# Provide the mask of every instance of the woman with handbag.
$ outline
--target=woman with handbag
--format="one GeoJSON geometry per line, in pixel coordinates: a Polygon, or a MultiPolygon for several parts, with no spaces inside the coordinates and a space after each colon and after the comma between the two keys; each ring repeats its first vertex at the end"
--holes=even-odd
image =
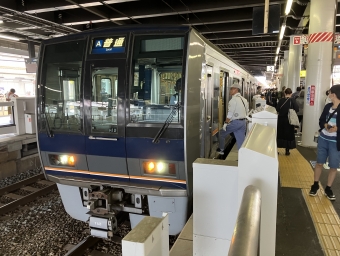
{"type": "Polygon", "coordinates": [[[319,119],[320,133],[318,137],[317,154],[317,161],[314,172],[314,183],[311,187],[309,194],[311,196],[316,196],[319,188],[319,179],[321,175],[323,165],[328,157],[330,169],[328,175],[327,185],[324,191],[326,197],[330,200],[335,200],[336,198],[331,189],[331,187],[336,176],[337,168],[339,168],[340,160],[340,136],[338,127],[340,127],[340,84],[331,87],[330,92],[328,96],[332,101],[332,103],[327,104],[324,108],[322,113],[319,119]]]}
{"type": "Polygon", "coordinates": [[[294,131],[294,125],[291,125],[289,117],[290,109],[298,112],[299,108],[295,100],[296,99],[291,98],[292,92],[291,88],[287,88],[284,92],[285,94],[285,98],[280,99],[277,105],[276,109],[278,113],[277,132],[277,147],[286,149],[285,155],[290,155],[289,150],[296,148],[295,136],[294,131]]]}

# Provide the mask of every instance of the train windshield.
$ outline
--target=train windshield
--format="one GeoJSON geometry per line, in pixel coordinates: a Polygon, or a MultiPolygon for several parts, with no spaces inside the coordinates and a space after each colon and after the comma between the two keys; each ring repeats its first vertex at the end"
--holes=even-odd
{"type": "MultiPolygon", "coordinates": [[[[172,37],[162,38],[161,37],[140,37],[135,40],[133,63],[133,82],[130,89],[130,122],[139,123],[163,123],[172,111],[176,104],[182,104],[183,99],[182,90],[182,69],[183,57],[184,37],[172,37]]],[[[172,123],[179,123],[181,119],[181,111],[177,111],[173,119],[172,123]]]]}
{"type": "Polygon", "coordinates": [[[43,75],[42,80],[45,88],[44,93],[45,102],[44,102],[46,117],[52,130],[57,131],[80,132],[81,128],[81,111],[80,106],[81,96],[81,92],[80,88],[81,80],[82,61],[85,48],[85,40],[80,40],[78,41],[67,42],[56,44],[46,45],[44,54],[43,65],[43,75]]]}

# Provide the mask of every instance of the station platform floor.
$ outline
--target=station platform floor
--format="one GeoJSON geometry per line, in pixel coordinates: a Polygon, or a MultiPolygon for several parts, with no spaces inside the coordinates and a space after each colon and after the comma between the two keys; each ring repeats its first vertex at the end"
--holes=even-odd
{"type": "MultiPolygon", "coordinates": [[[[284,153],[284,149],[278,149],[279,153],[279,176],[277,210],[276,237],[276,256],[320,256],[324,255],[331,256],[340,256],[340,221],[339,217],[340,211],[340,172],[337,176],[332,187],[333,192],[337,197],[336,201],[331,202],[324,196],[322,188],[318,190],[318,194],[315,198],[308,195],[312,183],[314,174],[312,165],[316,158],[316,149],[297,146],[297,149],[291,150],[291,154],[287,157],[284,153]]],[[[170,252],[170,256],[177,256],[192,255],[193,228],[192,221],[192,215],[170,252]]],[[[321,186],[325,187],[327,180],[328,170],[323,169],[320,181],[321,186]]],[[[231,157],[235,158],[235,154],[231,157]]]]}

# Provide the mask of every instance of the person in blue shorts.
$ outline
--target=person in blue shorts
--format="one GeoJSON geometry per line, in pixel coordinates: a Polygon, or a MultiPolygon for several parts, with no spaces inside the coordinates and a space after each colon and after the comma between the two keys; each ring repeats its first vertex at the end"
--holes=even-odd
{"type": "Polygon", "coordinates": [[[340,160],[340,101],[340,84],[331,87],[330,90],[329,97],[332,101],[332,103],[327,104],[324,108],[319,120],[320,134],[318,139],[317,152],[317,162],[315,167],[314,176],[314,183],[311,187],[309,195],[312,196],[316,196],[319,188],[319,179],[321,175],[323,164],[326,163],[327,158],[328,158],[330,170],[328,176],[327,185],[325,189],[325,196],[330,200],[335,200],[336,198],[331,189],[331,187],[336,176],[337,168],[339,168],[340,160]]]}

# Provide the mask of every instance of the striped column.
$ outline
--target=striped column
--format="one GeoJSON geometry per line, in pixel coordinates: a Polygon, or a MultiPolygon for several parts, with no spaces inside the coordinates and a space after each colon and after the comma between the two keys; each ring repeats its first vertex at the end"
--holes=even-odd
{"type": "Polygon", "coordinates": [[[318,121],[324,107],[325,95],[326,90],[328,90],[331,84],[331,76],[332,54],[334,30],[335,16],[337,0],[311,0],[310,5],[309,38],[307,61],[307,70],[305,92],[305,99],[303,117],[302,146],[316,147],[316,144],[313,139],[315,133],[319,128],[318,121]]]}

